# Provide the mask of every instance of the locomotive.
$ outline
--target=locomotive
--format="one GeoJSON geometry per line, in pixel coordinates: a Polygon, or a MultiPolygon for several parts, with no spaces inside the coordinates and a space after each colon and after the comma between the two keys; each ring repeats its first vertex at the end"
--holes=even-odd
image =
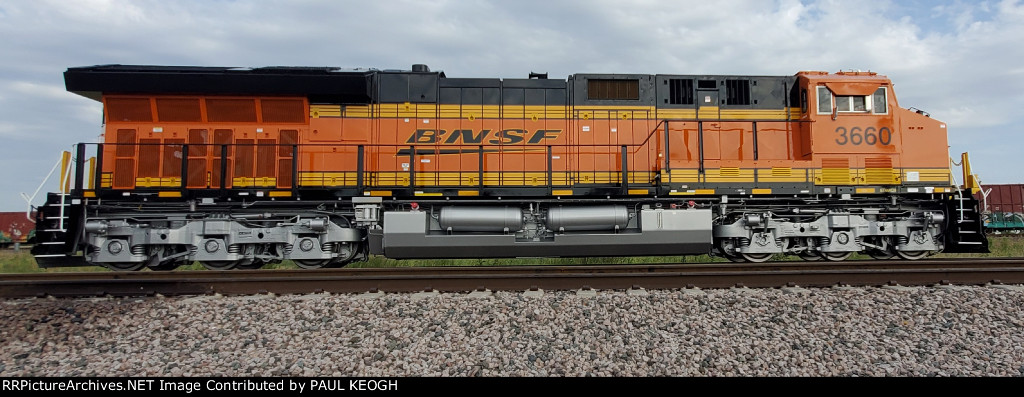
{"type": "Polygon", "coordinates": [[[976,198],[977,182],[963,154],[962,185],[957,183],[947,144],[947,125],[922,111],[900,107],[888,77],[864,71],[802,71],[790,76],[580,73],[559,80],[532,71],[528,78],[452,78],[418,63],[409,70],[349,69],[334,67],[259,67],[255,68],[111,65],[68,68],[64,74],[67,91],[102,102],[104,131],[99,143],[80,143],[64,156],[59,188],[37,211],[35,256],[40,267],[93,265],[118,270],[167,270],[195,261],[212,270],[249,269],[289,259],[302,268],[338,267],[376,254],[395,259],[676,255],[712,254],[735,261],[762,262],[777,254],[838,261],[860,252],[878,259],[919,259],[938,252],[988,252],[976,198]]]}

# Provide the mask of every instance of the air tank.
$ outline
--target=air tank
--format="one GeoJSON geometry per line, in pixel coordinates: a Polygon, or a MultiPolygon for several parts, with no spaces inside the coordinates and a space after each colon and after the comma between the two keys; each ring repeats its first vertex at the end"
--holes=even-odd
{"type": "Polygon", "coordinates": [[[559,206],[549,208],[546,225],[550,230],[559,231],[585,231],[621,229],[627,226],[629,219],[627,206],[619,205],[607,205],[603,206],[559,206]]]}
{"type": "Polygon", "coordinates": [[[442,229],[450,229],[456,232],[472,231],[477,232],[502,232],[506,230],[514,232],[523,229],[524,222],[522,212],[519,208],[507,207],[489,207],[479,206],[475,207],[450,206],[441,208],[438,221],[442,229]]]}

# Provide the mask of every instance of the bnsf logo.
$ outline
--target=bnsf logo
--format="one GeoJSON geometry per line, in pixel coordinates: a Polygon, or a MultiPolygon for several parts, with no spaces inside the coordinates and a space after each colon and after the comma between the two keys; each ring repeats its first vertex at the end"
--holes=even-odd
{"type": "Polygon", "coordinates": [[[454,130],[449,133],[447,130],[419,129],[405,142],[411,144],[431,144],[435,143],[452,144],[490,144],[501,145],[521,143],[538,144],[545,140],[557,139],[562,130],[548,130],[540,129],[533,132],[521,129],[490,130],[485,129],[478,132],[470,129],[454,130]]]}

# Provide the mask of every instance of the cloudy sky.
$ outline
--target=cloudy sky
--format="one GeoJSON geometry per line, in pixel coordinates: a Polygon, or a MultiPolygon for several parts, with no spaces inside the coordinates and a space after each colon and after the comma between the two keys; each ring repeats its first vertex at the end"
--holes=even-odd
{"type": "MultiPolygon", "coordinates": [[[[1024,5],[1019,1],[841,0],[631,1],[605,0],[558,1],[295,0],[135,0],[0,0],[0,183],[0,211],[17,211],[26,208],[18,193],[32,193],[59,157],[59,152],[80,141],[93,142],[102,130],[100,104],[65,91],[62,74],[68,67],[108,64],[235,66],[333,66],[407,70],[413,63],[424,63],[453,77],[525,78],[533,70],[561,79],[572,73],[642,73],[791,75],[801,70],[871,70],[890,76],[902,106],[919,108],[948,123],[952,155],[968,150],[983,183],[1024,183],[1024,5]]],[[[42,190],[55,190],[58,183],[52,179],[42,190]]]]}

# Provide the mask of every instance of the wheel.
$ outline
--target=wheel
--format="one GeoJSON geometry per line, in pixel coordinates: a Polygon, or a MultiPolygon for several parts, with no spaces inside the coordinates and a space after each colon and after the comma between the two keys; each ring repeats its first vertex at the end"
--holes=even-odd
{"type": "Polygon", "coordinates": [[[818,261],[822,259],[822,257],[819,253],[815,252],[808,251],[804,251],[798,254],[798,256],[802,259],[806,261],[818,261]]]}
{"type": "Polygon", "coordinates": [[[150,270],[157,271],[171,271],[176,269],[182,265],[182,262],[176,261],[169,261],[164,263],[148,266],[150,270]]]}
{"type": "Polygon", "coordinates": [[[136,271],[140,270],[146,266],[146,262],[108,262],[103,264],[103,266],[111,270],[116,271],[136,271]]]}
{"type": "Polygon", "coordinates": [[[206,261],[200,262],[204,267],[210,270],[229,270],[233,269],[239,265],[239,261],[206,261]]]}
{"type": "Polygon", "coordinates": [[[741,256],[746,260],[750,262],[757,263],[764,262],[768,260],[772,257],[772,253],[742,253],[741,256]]]}
{"type": "Polygon", "coordinates": [[[736,255],[723,254],[722,256],[732,262],[741,263],[746,261],[742,256],[736,255]]]}
{"type": "Polygon", "coordinates": [[[903,259],[908,260],[916,260],[921,259],[927,256],[931,252],[927,251],[896,251],[896,255],[903,259]]]}
{"type": "Polygon", "coordinates": [[[822,253],[823,258],[830,261],[842,261],[847,259],[852,256],[853,252],[834,252],[830,253],[822,253]]]}
{"type": "Polygon", "coordinates": [[[309,259],[303,260],[298,259],[294,260],[295,264],[301,268],[306,269],[319,269],[324,267],[330,263],[330,259],[309,259]]]}
{"type": "Polygon", "coordinates": [[[255,259],[250,262],[246,263],[241,263],[236,266],[236,269],[249,270],[253,270],[261,268],[267,264],[264,260],[255,259]]]}
{"type": "Polygon", "coordinates": [[[883,251],[875,249],[871,249],[866,252],[871,258],[879,260],[886,260],[891,259],[896,255],[890,251],[883,251]]]}
{"type": "Polygon", "coordinates": [[[344,267],[350,263],[355,259],[359,252],[355,247],[346,247],[348,248],[339,252],[339,256],[334,258],[330,260],[326,267],[333,268],[340,268],[344,267]]]}

